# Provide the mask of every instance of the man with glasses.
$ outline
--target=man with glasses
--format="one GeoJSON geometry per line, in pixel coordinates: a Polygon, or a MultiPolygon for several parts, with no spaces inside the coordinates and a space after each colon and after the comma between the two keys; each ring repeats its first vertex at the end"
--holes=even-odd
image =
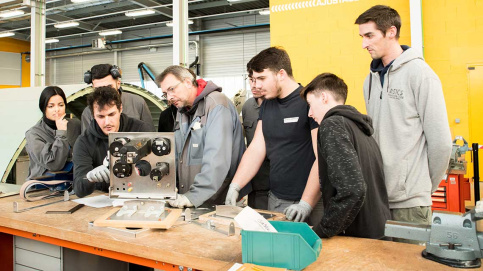
{"type": "Polygon", "coordinates": [[[201,79],[196,80],[195,76],[187,69],[181,66],[169,66],[156,79],[166,99],[178,109],[174,127],[175,136],[179,195],[176,200],[167,202],[172,206],[179,208],[205,205],[222,204],[225,199],[228,187],[234,175],[245,148],[241,124],[235,106],[225,95],[221,93],[222,89],[212,82],[201,79]]]}
{"type": "MultiPolygon", "coordinates": [[[[247,63],[248,80],[253,96],[245,102],[242,108],[242,112],[243,126],[247,143],[247,146],[250,146],[255,134],[259,116],[259,110],[261,105],[264,100],[264,96],[262,94],[260,89],[256,88],[255,80],[253,78],[253,71],[251,68],[251,61],[247,63]]],[[[266,157],[258,172],[250,181],[253,189],[248,195],[248,206],[255,209],[259,209],[268,210],[269,175],[270,169],[270,162],[266,157]]]]}

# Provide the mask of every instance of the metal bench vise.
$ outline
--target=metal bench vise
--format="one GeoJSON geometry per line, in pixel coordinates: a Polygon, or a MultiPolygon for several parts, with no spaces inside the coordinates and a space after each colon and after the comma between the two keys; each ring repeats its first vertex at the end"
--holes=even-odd
{"type": "Polygon", "coordinates": [[[477,212],[474,210],[464,213],[441,211],[434,211],[432,217],[432,225],[426,225],[394,221],[387,221],[385,228],[385,235],[389,237],[401,238],[426,242],[426,248],[422,253],[423,257],[452,267],[463,268],[477,268],[481,267],[481,260],[483,253],[483,233],[477,231],[477,221],[483,219],[483,212],[477,212]]]}

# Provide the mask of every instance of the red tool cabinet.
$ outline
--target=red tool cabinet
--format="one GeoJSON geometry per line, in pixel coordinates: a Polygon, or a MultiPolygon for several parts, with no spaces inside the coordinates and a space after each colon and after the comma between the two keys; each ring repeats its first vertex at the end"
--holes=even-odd
{"type": "Polygon", "coordinates": [[[470,184],[468,178],[464,178],[464,174],[449,174],[447,179],[442,180],[437,190],[432,195],[432,210],[440,210],[465,213],[465,200],[471,200],[470,189],[470,184]]]}

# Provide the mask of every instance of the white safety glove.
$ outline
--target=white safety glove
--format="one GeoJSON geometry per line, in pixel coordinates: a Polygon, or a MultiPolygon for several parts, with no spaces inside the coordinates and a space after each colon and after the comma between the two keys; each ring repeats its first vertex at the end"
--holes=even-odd
{"type": "Polygon", "coordinates": [[[93,169],[86,174],[86,178],[91,182],[104,182],[109,183],[110,179],[110,173],[108,168],[104,165],[101,165],[93,169]]]}
{"type": "Polygon", "coordinates": [[[107,154],[103,161],[103,165],[108,168],[109,168],[109,164],[110,158],[109,150],[108,149],[107,154]]]}
{"type": "Polygon", "coordinates": [[[293,220],[295,222],[304,222],[309,216],[312,210],[312,209],[311,205],[306,202],[302,200],[300,200],[298,204],[293,204],[286,208],[285,207],[284,214],[285,214],[287,219],[289,220],[293,220]]]}
{"type": "Polygon", "coordinates": [[[168,200],[167,203],[171,206],[177,208],[193,207],[194,206],[191,202],[185,195],[181,194],[179,194],[176,200],[168,200]]]}
{"type": "Polygon", "coordinates": [[[228,190],[225,202],[225,205],[229,205],[236,206],[236,203],[239,196],[239,193],[241,189],[239,185],[235,183],[231,183],[228,190]]]}

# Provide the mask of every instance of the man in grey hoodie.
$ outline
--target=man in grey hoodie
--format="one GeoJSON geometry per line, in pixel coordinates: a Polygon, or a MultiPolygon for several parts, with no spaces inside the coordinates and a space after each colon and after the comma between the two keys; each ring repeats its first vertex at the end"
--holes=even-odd
{"type": "Polygon", "coordinates": [[[169,66],[156,79],[160,86],[166,99],[173,105],[177,107],[178,111],[174,126],[178,180],[178,190],[180,194],[176,200],[167,202],[172,206],[178,208],[217,204],[223,204],[229,184],[234,175],[245,149],[245,144],[242,132],[242,127],[235,107],[225,95],[221,93],[222,89],[210,81],[206,82],[202,79],[197,80],[190,70],[180,66],[169,66]]]}
{"type": "Polygon", "coordinates": [[[371,71],[364,83],[364,97],[368,115],[373,119],[374,137],[380,148],[383,158],[385,179],[391,212],[392,220],[429,224],[431,219],[431,194],[436,190],[444,175],[447,168],[451,151],[451,138],[442,86],[438,77],[425,61],[418,50],[399,44],[401,20],[397,11],[387,6],[378,5],[372,7],[360,15],[355,22],[359,27],[359,33],[362,38],[362,48],[368,50],[372,58],[371,71]]]}

